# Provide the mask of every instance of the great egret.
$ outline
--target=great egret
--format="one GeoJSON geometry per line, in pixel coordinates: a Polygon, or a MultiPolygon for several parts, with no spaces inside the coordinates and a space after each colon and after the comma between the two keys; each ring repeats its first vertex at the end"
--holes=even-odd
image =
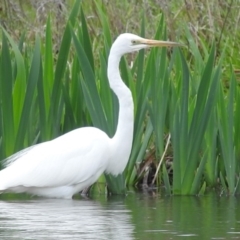
{"type": "Polygon", "coordinates": [[[108,60],[108,76],[110,87],[117,96],[119,103],[119,113],[117,130],[113,138],[109,138],[105,132],[93,127],[85,127],[74,130],[53,140],[36,145],[21,151],[11,156],[5,160],[6,168],[0,171],[0,192],[27,192],[34,195],[59,198],[72,198],[73,195],[94,183],[104,171],[105,172],[117,175],[124,171],[130,155],[133,137],[133,124],[134,120],[133,111],[133,101],[131,92],[121,79],[119,69],[119,63],[122,55],[150,47],[157,46],[161,47],[165,46],[179,46],[179,44],[174,42],[151,40],[147,39],[128,33],[123,33],[116,39],[111,48],[108,60]]]}

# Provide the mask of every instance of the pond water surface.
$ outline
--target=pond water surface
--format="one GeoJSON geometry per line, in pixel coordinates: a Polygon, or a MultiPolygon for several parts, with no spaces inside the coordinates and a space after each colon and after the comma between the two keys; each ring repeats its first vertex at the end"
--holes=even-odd
{"type": "Polygon", "coordinates": [[[210,195],[198,197],[163,196],[157,194],[151,195],[147,194],[130,192],[126,197],[113,197],[99,196],[92,199],[59,200],[53,199],[45,199],[13,200],[0,200],[0,240],[9,239],[75,239],[145,239],[208,239],[240,239],[240,198],[236,197],[222,197],[215,195],[210,195]]]}

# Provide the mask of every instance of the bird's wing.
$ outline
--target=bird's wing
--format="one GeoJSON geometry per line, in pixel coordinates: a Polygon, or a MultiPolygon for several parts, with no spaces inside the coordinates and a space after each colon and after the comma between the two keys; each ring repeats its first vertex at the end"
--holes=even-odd
{"type": "Polygon", "coordinates": [[[25,155],[25,154],[29,153],[30,150],[36,147],[40,147],[38,146],[42,144],[40,143],[41,144],[34,145],[24,149],[10,156],[5,159],[4,158],[1,162],[1,166],[2,164],[3,168],[7,168],[8,167],[14,162],[25,155]]]}
{"type": "Polygon", "coordinates": [[[77,184],[85,181],[96,174],[105,170],[109,160],[109,139],[105,133],[95,128],[80,128],[51,141],[43,143],[19,152],[19,155],[16,154],[11,157],[15,160],[13,162],[10,157],[7,161],[11,163],[8,167],[0,172],[0,182],[3,181],[6,186],[6,188],[18,186],[33,187],[53,187],[57,186],[77,184]]]}

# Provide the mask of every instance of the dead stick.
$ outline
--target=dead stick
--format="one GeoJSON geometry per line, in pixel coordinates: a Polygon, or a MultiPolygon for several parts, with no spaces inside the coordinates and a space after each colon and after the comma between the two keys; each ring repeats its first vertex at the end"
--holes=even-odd
{"type": "Polygon", "coordinates": [[[165,148],[159,163],[154,177],[152,181],[152,185],[153,185],[157,177],[158,173],[160,169],[160,167],[165,156],[170,142],[171,135],[169,134],[165,148]]]}

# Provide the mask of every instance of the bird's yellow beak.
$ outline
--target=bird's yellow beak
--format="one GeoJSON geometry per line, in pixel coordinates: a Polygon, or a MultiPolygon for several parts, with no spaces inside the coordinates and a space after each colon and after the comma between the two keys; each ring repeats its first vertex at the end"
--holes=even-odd
{"type": "Polygon", "coordinates": [[[144,44],[149,46],[150,47],[172,47],[183,46],[182,44],[174,42],[168,41],[153,40],[149,39],[142,39],[141,41],[140,39],[138,43],[140,44],[144,44]]]}

